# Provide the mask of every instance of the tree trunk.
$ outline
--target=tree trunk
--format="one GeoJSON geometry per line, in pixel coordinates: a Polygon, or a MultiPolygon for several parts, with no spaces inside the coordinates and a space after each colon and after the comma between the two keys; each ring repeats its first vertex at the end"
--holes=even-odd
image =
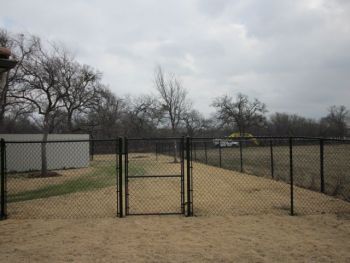
{"type": "MultiPolygon", "coordinates": [[[[175,138],[174,143],[174,153],[173,151],[174,155],[174,163],[177,163],[178,162],[177,157],[177,142],[175,138]]],[[[176,135],[175,131],[173,129],[173,137],[177,136],[176,135]]]]}
{"type": "Polygon", "coordinates": [[[68,112],[67,123],[67,127],[69,132],[72,132],[72,113],[70,112],[68,112]]]}
{"type": "Polygon", "coordinates": [[[177,142],[178,141],[174,140],[174,163],[177,163],[178,162],[177,157],[177,142]]]}
{"type": "Polygon", "coordinates": [[[0,132],[4,132],[5,131],[4,126],[4,122],[5,108],[6,102],[7,84],[7,74],[5,71],[4,73],[0,73],[0,132]]]}
{"type": "Polygon", "coordinates": [[[41,145],[41,176],[46,176],[47,174],[48,169],[47,168],[47,148],[46,150],[48,136],[49,132],[49,129],[48,116],[45,116],[44,121],[43,137],[41,145]]]}

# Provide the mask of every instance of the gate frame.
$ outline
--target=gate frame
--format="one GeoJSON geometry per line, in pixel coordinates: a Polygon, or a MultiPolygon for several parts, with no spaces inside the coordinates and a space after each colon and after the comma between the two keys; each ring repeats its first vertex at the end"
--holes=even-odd
{"type": "MultiPolygon", "coordinates": [[[[192,187],[188,187],[191,183],[192,179],[191,174],[191,166],[189,157],[192,155],[187,153],[191,147],[190,148],[190,144],[187,144],[187,140],[189,141],[191,137],[186,137],[186,145],[185,142],[185,138],[183,135],[182,137],[160,138],[130,138],[124,137],[124,153],[123,151],[124,159],[124,172],[123,176],[125,181],[124,187],[125,199],[125,216],[138,215],[178,215],[182,214],[188,216],[193,215],[192,208],[193,207],[191,195],[192,191],[192,187]],[[157,151],[157,141],[170,140],[176,140],[176,143],[180,143],[179,152],[180,150],[180,176],[159,176],[155,175],[147,176],[142,176],[143,179],[148,178],[180,178],[180,194],[181,198],[180,203],[180,212],[170,212],[148,213],[130,213],[129,198],[130,193],[129,190],[129,179],[140,177],[138,176],[129,176],[128,166],[129,166],[129,141],[156,141],[156,149],[157,151]],[[185,173],[185,155],[186,157],[186,169],[187,173],[185,173]]],[[[158,150],[155,154],[158,155],[158,150]]]]}
{"type": "Polygon", "coordinates": [[[193,142],[191,137],[187,136],[186,139],[186,179],[187,199],[187,203],[186,201],[187,208],[186,215],[187,217],[192,216],[193,216],[193,182],[192,171],[193,167],[192,162],[192,146],[193,142]]]}

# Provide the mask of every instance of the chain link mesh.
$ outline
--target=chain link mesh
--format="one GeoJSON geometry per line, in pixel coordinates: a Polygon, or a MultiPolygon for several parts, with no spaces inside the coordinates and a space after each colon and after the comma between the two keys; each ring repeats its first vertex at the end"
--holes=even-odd
{"type": "Polygon", "coordinates": [[[350,187],[349,173],[350,163],[349,157],[350,150],[349,143],[342,143],[331,141],[327,142],[324,147],[324,170],[325,194],[321,193],[321,148],[319,139],[304,139],[292,138],[291,147],[289,138],[255,138],[234,140],[225,138],[219,139],[194,139],[192,141],[194,208],[194,213],[198,215],[206,215],[213,214],[218,215],[227,214],[238,215],[268,213],[279,214],[286,214],[290,213],[299,214],[332,213],[350,212],[350,203],[345,201],[349,201],[350,187]],[[293,177],[293,187],[291,190],[291,177],[293,177]],[[292,150],[292,160],[290,152],[292,150]]]}
{"type": "Polygon", "coordinates": [[[120,214],[119,205],[123,205],[128,215],[149,214],[190,214],[192,206],[195,215],[238,215],[271,213],[276,214],[288,214],[339,213],[350,212],[350,142],[346,140],[299,138],[276,138],[222,139],[192,138],[187,146],[184,138],[165,138],[161,139],[127,139],[120,155],[119,140],[98,140],[55,142],[6,142],[6,161],[5,192],[8,216],[12,218],[57,218],[114,217],[120,214]],[[42,173],[43,156],[46,156],[47,171],[42,173]],[[191,157],[185,155],[188,149],[191,157]],[[124,189],[122,193],[118,194],[119,189],[124,189]],[[123,167],[118,167],[121,160],[123,167]],[[118,181],[123,183],[118,188],[118,181]],[[120,195],[122,200],[118,202],[120,195]]]}
{"type": "Polygon", "coordinates": [[[183,199],[182,193],[183,175],[183,158],[182,156],[183,146],[180,142],[180,139],[166,140],[136,140],[130,139],[128,142],[128,154],[127,191],[127,214],[131,215],[144,214],[178,214],[182,213],[183,199]]]}
{"type": "Polygon", "coordinates": [[[12,218],[71,218],[115,216],[117,212],[117,179],[116,175],[117,165],[117,143],[114,139],[110,141],[51,142],[43,143],[6,143],[7,167],[7,186],[8,216],[12,218]],[[43,147],[46,147],[47,172],[42,172],[43,147]]]}
{"type": "Polygon", "coordinates": [[[324,169],[325,193],[329,195],[341,198],[350,202],[350,141],[324,141],[324,169]]]}

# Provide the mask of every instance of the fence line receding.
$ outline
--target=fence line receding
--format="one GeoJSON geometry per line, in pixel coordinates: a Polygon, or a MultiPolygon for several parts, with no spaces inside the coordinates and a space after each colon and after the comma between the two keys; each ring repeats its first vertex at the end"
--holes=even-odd
{"type": "Polygon", "coordinates": [[[293,137],[210,138],[177,137],[179,138],[121,138],[106,140],[88,140],[36,142],[32,141],[19,142],[0,140],[0,172],[1,176],[0,211],[1,219],[10,218],[53,218],[120,217],[132,215],[176,214],[188,216],[266,214],[287,214],[296,215],[326,213],[341,213],[350,212],[350,141],[337,139],[293,137]],[[43,158],[43,146],[49,155],[43,158]],[[44,161],[48,171],[41,170],[44,161]]]}

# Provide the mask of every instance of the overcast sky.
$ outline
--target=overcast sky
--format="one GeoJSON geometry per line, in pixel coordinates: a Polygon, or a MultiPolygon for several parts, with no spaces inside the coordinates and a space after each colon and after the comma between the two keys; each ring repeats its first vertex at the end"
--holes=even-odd
{"type": "Polygon", "coordinates": [[[214,110],[210,106],[212,98],[220,95],[240,92],[259,99],[267,104],[270,113],[275,111],[294,113],[317,118],[326,114],[326,109],[333,104],[343,104],[350,109],[350,0],[244,0],[240,1],[218,0],[155,0],[99,1],[95,0],[65,1],[34,1],[2,0],[0,6],[0,26],[14,32],[26,32],[38,35],[43,39],[62,42],[74,53],[79,61],[94,66],[103,72],[104,80],[117,95],[150,93],[154,91],[153,78],[155,67],[160,64],[167,71],[177,74],[188,91],[195,107],[207,116],[214,110]]]}

